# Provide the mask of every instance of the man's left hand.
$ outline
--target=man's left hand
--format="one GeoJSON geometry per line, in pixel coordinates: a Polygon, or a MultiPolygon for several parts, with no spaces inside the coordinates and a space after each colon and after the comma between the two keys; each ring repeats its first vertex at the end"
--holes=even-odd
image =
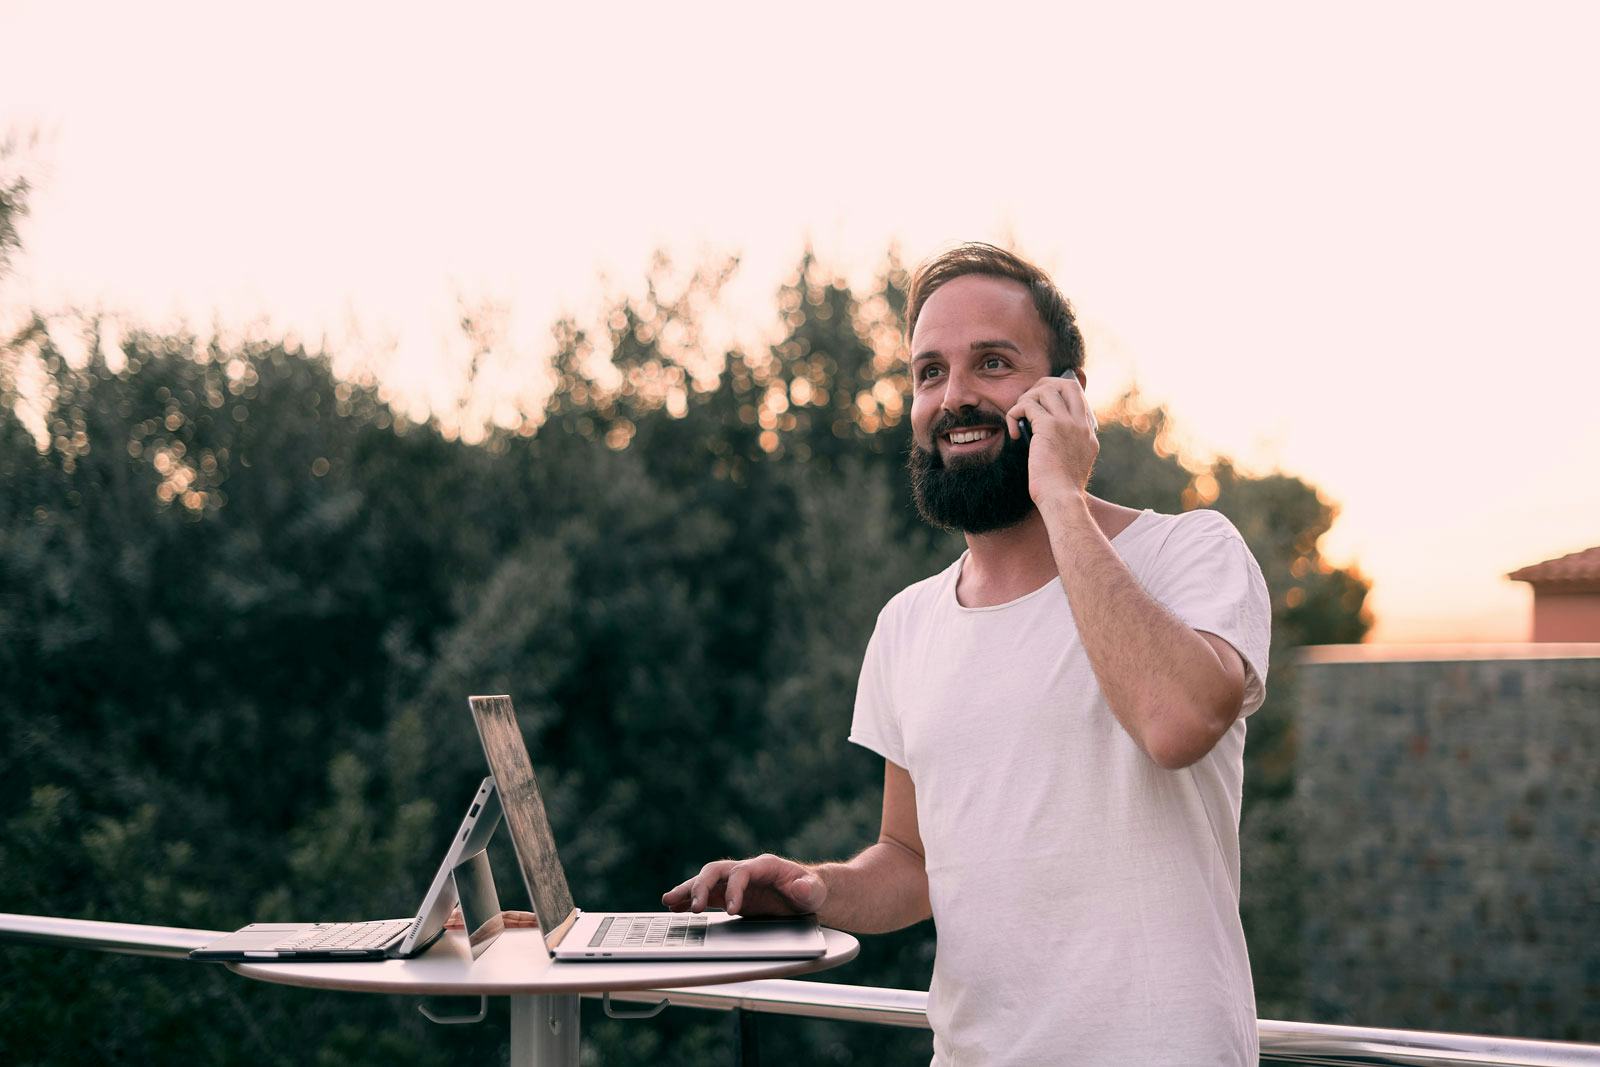
{"type": "Polygon", "coordinates": [[[1032,438],[1028,463],[1030,497],[1039,505],[1049,499],[1083,495],[1099,449],[1095,421],[1076,375],[1063,377],[1043,376],[1006,413],[1008,430],[1014,438],[1019,436],[1017,419],[1029,419],[1032,438]]]}

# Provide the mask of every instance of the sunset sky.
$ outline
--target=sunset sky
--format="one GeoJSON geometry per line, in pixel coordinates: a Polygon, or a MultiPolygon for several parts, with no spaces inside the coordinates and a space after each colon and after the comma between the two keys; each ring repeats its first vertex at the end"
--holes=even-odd
{"type": "Polygon", "coordinates": [[[23,157],[36,188],[13,277],[0,284],[0,317],[26,309],[104,308],[148,324],[294,332],[375,365],[404,403],[420,403],[455,374],[459,301],[501,303],[508,315],[507,359],[533,382],[556,314],[592,315],[606,292],[637,288],[656,248],[687,266],[722,253],[743,257],[709,340],[754,346],[777,336],[774,294],[809,240],[826,263],[865,288],[894,242],[911,262],[962,238],[1010,243],[1051,270],[1086,325],[1090,401],[1105,406],[1131,384],[1173,412],[1186,450],[1304,477],[1342,510],[1323,552],[1374,579],[1375,642],[1524,640],[1531,596],[1507,570],[1600,543],[1600,195],[1600,4],[1100,5],[1096,6],[659,4],[535,5],[9,3],[0,4],[0,137],[40,135],[23,157]]]}

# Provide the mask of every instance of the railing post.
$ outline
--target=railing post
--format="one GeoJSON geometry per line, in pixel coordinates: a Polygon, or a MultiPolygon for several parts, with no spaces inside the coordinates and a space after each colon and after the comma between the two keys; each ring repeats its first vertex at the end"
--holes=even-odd
{"type": "Polygon", "coordinates": [[[735,1067],[759,1067],[758,1014],[746,1011],[741,1008],[735,1008],[731,1011],[734,1021],[736,1041],[735,1046],[735,1067]]]}

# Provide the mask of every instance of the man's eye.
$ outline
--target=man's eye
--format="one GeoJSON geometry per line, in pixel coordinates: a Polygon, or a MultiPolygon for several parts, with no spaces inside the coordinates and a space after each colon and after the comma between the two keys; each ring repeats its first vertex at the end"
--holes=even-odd
{"type": "Polygon", "coordinates": [[[925,381],[933,374],[937,372],[940,368],[933,366],[927,366],[922,369],[919,375],[919,380],[925,381]]]}
{"type": "Polygon", "coordinates": [[[1004,366],[1006,361],[1002,357],[994,356],[989,356],[984,361],[985,364],[999,364],[1004,366]]]}

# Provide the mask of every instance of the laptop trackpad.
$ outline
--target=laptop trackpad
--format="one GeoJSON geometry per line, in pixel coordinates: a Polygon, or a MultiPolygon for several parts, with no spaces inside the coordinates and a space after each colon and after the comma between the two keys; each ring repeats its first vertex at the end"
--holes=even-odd
{"type": "Polygon", "coordinates": [[[709,924],[707,941],[729,939],[724,943],[753,948],[768,945],[790,950],[814,940],[818,948],[826,946],[814,916],[786,919],[754,919],[738,918],[709,924]]]}

